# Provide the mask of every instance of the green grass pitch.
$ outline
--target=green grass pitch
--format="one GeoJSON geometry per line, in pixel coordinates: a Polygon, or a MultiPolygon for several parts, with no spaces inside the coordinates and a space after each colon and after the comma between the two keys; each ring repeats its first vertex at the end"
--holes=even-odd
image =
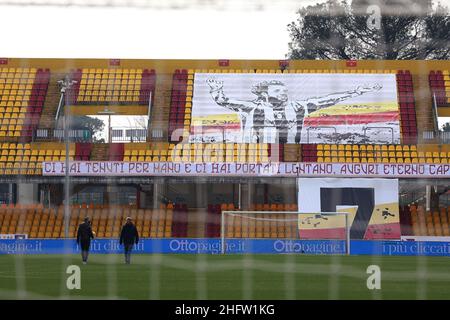
{"type": "Polygon", "coordinates": [[[88,265],[82,265],[79,255],[0,255],[0,299],[194,299],[388,299],[450,299],[450,259],[446,257],[407,257],[288,255],[132,255],[132,265],[124,265],[122,255],[97,255],[90,256],[88,265]],[[66,268],[70,265],[78,265],[81,269],[81,290],[68,290],[66,286],[67,275],[66,268]],[[381,290],[368,290],[366,283],[367,279],[370,275],[366,273],[367,267],[375,264],[381,267],[381,290]]]}

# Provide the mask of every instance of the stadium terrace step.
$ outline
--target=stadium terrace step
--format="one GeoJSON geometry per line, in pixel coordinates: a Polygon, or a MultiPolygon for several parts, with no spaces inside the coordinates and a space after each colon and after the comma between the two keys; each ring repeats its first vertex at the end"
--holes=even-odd
{"type": "Polygon", "coordinates": [[[108,160],[113,161],[123,161],[124,151],[124,144],[122,143],[111,143],[110,145],[109,143],[108,156],[108,160]]]}
{"type": "Polygon", "coordinates": [[[169,118],[169,108],[165,107],[170,105],[171,101],[172,79],[172,74],[158,74],[155,85],[155,95],[151,113],[151,123],[149,127],[150,132],[148,136],[150,141],[167,141],[167,134],[169,118]],[[151,134],[151,130],[155,128],[162,129],[163,133],[163,137],[159,138],[153,138],[151,134]]]}
{"type": "Polygon", "coordinates": [[[188,211],[188,217],[187,236],[191,238],[200,238],[205,236],[205,224],[207,220],[207,216],[208,216],[206,211],[205,208],[189,208],[188,211]]]}
{"type": "Polygon", "coordinates": [[[98,143],[96,144],[92,144],[92,146],[90,158],[91,161],[109,161],[110,159],[110,154],[109,152],[110,144],[106,143],[98,143]]]}
{"type": "MultiPolygon", "coordinates": [[[[419,74],[415,75],[413,73],[413,85],[415,101],[416,113],[417,117],[418,135],[419,139],[422,140],[422,131],[432,131],[436,130],[433,118],[432,99],[431,91],[429,85],[429,80],[428,75],[423,75],[419,74]]],[[[428,143],[436,143],[436,141],[428,140],[428,143]]]]}
{"type": "Polygon", "coordinates": [[[44,102],[44,106],[42,110],[41,118],[39,124],[39,128],[53,129],[56,128],[55,118],[60,98],[60,91],[57,80],[61,80],[61,74],[57,73],[51,73],[46,98],[44,102]]]}

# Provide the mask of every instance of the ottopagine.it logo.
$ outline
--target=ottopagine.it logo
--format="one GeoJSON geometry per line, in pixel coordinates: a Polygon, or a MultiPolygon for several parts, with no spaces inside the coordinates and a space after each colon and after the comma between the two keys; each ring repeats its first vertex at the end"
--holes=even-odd
{"type": "MultiPolygon", "coordinates": [[[[222,249],[222,245],[220,240],[211,240],[189,239],[176,239],[169,242],[169,252],[174,253],[192,253],[217,254],[221,253],[222,249]]],[[[245,242],[241,241],[230,240],[225,242],[225,252],[230,253],[243,253],[246,251],[245,242]]]]}
{"type": "Polygon", "coordinates": [[[221,252],[221,246],[219,241],[206,241],[190,240],[185,239],[181,240],[171,240],[169,244],[170,251],[176,253],[215,253],[217,254],[221,252]]]}
{"type": "Polygon", "coordinates": [[[23,254],[42,253],[43,251],[42,245],[42,241],[38,240],[34,241],[19,239],[21,240],[6,240],[0,242],[0,254],[23,254]]]}
{"type": "Polygon", "coordinates": [[[345,245],[344,241],[304,241],[282,240],[276,240],[273,245],[275,252],[280,253],[294,253],[317,254],[341,254],[345,253],[345,245]]]}

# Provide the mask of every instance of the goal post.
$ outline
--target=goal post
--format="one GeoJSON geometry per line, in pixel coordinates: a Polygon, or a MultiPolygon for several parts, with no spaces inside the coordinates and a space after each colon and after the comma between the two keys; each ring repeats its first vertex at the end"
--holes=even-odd
{"type": "Polygon", "coordinates": [[[262,239],[279,238],[281,229],[282,238],[300,240],[341,240],[345,241],[345,254],[350,255],[350,212],[308,212],[286,211],[222,211],[221,216],[221,229],[220,233],[221,241],[221,253],[226,254],[226,245],[227,239],[237,238],[244,239],[262,239]],[[330,217],[337,217],[332,220],[340,226],[334,229],[341,231],[337,232],[341,238],[336,238],[336,235],[328,236],[326,235],[321,238],[302,238],[302,232],[300,228],[300,223],[313,224],[307,219],[321,219],[325,220],[329,223],[330,217]],[[263,232],[260,226],[263,225],[263,232]],[[278,232],[272,232],[274,230],[278,230],[278,232]]]}

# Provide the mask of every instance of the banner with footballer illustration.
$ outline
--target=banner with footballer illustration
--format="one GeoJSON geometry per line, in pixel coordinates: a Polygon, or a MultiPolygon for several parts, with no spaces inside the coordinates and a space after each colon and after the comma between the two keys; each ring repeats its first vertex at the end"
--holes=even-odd
{"type": "MultiPolygon", "coordinates": [[[[299,178],[298,183],[298,200],[300,212],[346,212],[348,216],[348,223],[351,239],[371,240],[376,239],[400,239],[401,233],[400,228],[398,194],[398,179],[362,179],[356,178],[352,179],[320,178],[299,178]]],[[[328,216],[317,214],[301,214],[299,218],[299,238],[304,239],[345,239],[345,228],[346,224],[344,215],[336,215],[328,216]]]]}
{"type": "Polygon", "coordinates": [[[399,109],[395,74],[357,74],[321,73],[196,73],[194,79],[192,106],[192,117],[189,141],[201,143],[219,142],[254,143],[335,143],[396,144],[400,143],[399,109]]]}

